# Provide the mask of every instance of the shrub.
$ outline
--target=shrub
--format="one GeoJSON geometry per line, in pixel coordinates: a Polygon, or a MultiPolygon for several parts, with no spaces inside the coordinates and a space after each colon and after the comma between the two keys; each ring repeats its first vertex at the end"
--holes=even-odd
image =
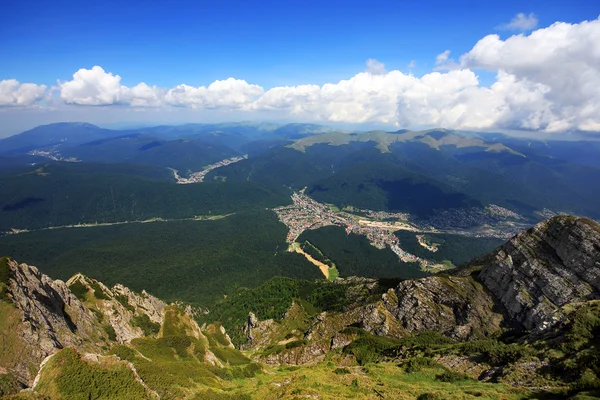
{"type": "Polygon", "coordinates": [[[69,288],[70,290],[79,300],[84,301],[87,299],[88,288],[79,281],[75,281],[69,288]]]}
{"type": "Polygon", "coordinates": [[[334,371],[335,374],[338,375],[344,375],[349,374],[352,372],[347,368],[343,367],[341,368],[336,368],[334,371]]]}
{"type": "Polygon", "coordinates": [[[417,399],[418,400],[441,400],[444,398],[438,394],[432,393],[424,393],[420,395],[419,395],[417,399]]]}
{"type": "Polygon", "coordinates": [[[115,299],[128,310],[132,312],[135,312],[135,308],[131,305],[130,305],[128,301],[128,297],[124,295],[119,295],[115,296],[115,299]]]}
{"type": "Polygon", "coordinates": [[[137,354],[135,350],[134,350],[129,347],[122,345],[117,345],[112,348],[109,353],[110,354],[116,355],[118,357],[122,360],[133,361],[136,355],[137,354]]]}
{"type": "Polygon", "coordinates": [[[94,292],[94,297],[95,295],[96,299],[105,300],[109,299],[105,294],[101,287],[100,286],[97,281],[92,281],[91,280],[90,285],[94,292]]]}
{"type": "Polygon", "coordinates": [[[116,333],[112,325],[108,324],[104,324],[103,326],[103,330],[105,331],[108,336],[109,340],[114,341],[116,341],[117,340],[116,333]]]}
{"type": "Polygon", "coordinates": [[[343,331],[346,332],[356,332],[359,337],[349,345],[344,348],[344,352],[353,354],[359,364],[362,365],[377,361],[383,353],[398,347],[399,340],[376,336],[366,331],[355,328],[348,328],[343,331]]]}
{"type": "Polygon", "coordinates": [[[160,329],[160,324],[151,321],[147,314],[141,314],[139,315],[135,315],[131,320],[131,324],[132,326],[141,328],[145,336],[149,336],[154,335],[158,333],[160,329]]]}
{"type": "Polygon", "coordinates": [[[297,340],[287,343],[285,346],[286,349],[290,349],[303,346],[304,345],[308,343],[308,341],[303,339],[299,339],[301,340],[297,340]]]}
{"type": "Polygon", "coordinates": [[[187,336],[170,336],[158,339],[158,342],[162,345],[173,348],[178,356],[182,358],[185,358],[189,356],[187,349],[191,346],[192,342],[191,338],[187,336]]]}
{"type": "Polygon", "coordinates": [[[566,336],[566,341],[564,345],[566,351],[577,351],[591,340],[600,336],[600,313],[596,304],[591,304],[579,308],[575,311],[569,328],[569,332],[566,336]]]}
{"type": "Polygon", "coordinates": [[[581,391],[596,390],[600,389],[600,381],[594,372],[589,369],[586,369],[578,381],[573,385],[572,385],[574,390],[581,391]]]}
{"type": "Polygon", "coordinates": [[[426,357],[415,357],[410,359],[405,365],[405,371],[408,373],[413,373],[418,372],[425,368],[429,368],[439,366],[439,364],[435,362],[432,358],[426,357]]]}
{"type": "Polygon", "coordinates": [[[13,375],[9,373],[10,374],[0,374],[0,396],[5,396],[13,394],[18,392],[22,388],[17,380],[13,375]]]}
{"type": "Polygon", "coordinates": [[[56,372],[56,376],[52,378],[52,382],[45,382],[42,388],[49,384],[55,385],[61,398],[77,400],[98,399],[121,399],[125,400],[142,399],[148,397],[145,388],[137,381],[129,368],[120,363],[104,367],[93,363],[85,362],[75,350],[68,348],[64,348],[48,362],[47,368],[56,372]]]}
{"type": "Polygon", "coordinates": [[[443,382],[452,383],[453,383],[466,380],[470,380],[471,378],[464,374],[450,370],[445,370],[443,373],[436,375],[436,380],[443,382]]]}
{"type": "Polygon", "coordinates": [[[514,344],[507,345],[499,343],[499,344],[491,349],[487,353],[487,357],[490,363],[494,365],[503,365],[510,364],[516,362],[525,357],[533,355],[533,350],[529,348],[520,345],[514,344]]]}
{"type": "Polygon", "coordinates": [[[455,341],[449,338],[442,336],[439,332],[431,331],[426,331],[413,336],[409,336],[400,340],[399,346],[405,346],[409,348],[417,347],[424,348],[428,348],[436,346],[451,344],[456,343],[455,341]]]}

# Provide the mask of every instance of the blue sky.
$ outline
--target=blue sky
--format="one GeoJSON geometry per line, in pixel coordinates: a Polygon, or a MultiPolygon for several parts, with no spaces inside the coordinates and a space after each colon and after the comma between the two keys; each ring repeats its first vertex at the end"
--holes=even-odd
{"type": "Polygon", "coordinates": [[[278,85],[293,85],[307,82],[321,84],[346,78],[363,69],[366,58],[381,60],[390,69],[407,70],[411,59],[416,61],[415,74],[432,70],[435,56],[447,49],[458,54],[468,51],[479,38],[498,31],[494,28],[507,22],[518,12],[535,13],[543,26],[555,21],[576,22],[599,17],[600,5],[593,1],[401,1],[329,1],[325,0],[233,1],[71,1],[47,1],[9,0],[3,3],[3,19],[0,25],[0,77],[53,85],[57,79],[68,80],[76,70],[97,65],[122,76],[124,84],[134,85],[140,81],[168,87],[183,83],[199,85],[230,77],[238,78],[267,87],[278,85]]]}
{"type": "MultiPolygon", "coordinates": [[[[454,60],[472,49],[478,41],[490,34],[498,34],[502,40],[522,32],[500,28],[520,13],[533,14],[538,23],[531,29],[524,30],[524,34],[559,21],[575,24],[597,19],[600,13],[600,4],[594,1],[501,1],[493,2],[471,1],[333,1],[293,0],[271,1],[146,1],[140,2],[106,0],[101,2],[4,0],[0,10],[0,80],[14,79],[21,83],[34,83],[49,88],[72,79],[75,71],[100,66],[107,73],[121,76],[120,84],[131,88],[141,82],[167,89],[183,83],[196,87],[231,77],[262,87],[266,91],[273,87],[333,83],[350,78],[364,70],[366,60],[371,58],[385,64],[386,71],[398,71],[420,77],[433,71],[437,55],[449,49],[454,60]]],[[[480,85],[491,86],[495,81],[498,70],[494,67],[474,69],[480,85]]],[[[0,114],[0,118],[12,121],[19,118],[14,109],[0,114]]]]}

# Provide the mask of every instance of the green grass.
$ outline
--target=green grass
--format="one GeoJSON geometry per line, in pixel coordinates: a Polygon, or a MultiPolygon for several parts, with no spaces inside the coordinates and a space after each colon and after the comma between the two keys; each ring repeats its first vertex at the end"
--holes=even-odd
{"type": "Polygon", "coordinates": [[[328,279],[333,282],[334,281],[339,277],[339,270],[338,272],[337,268],[334,267],[328,269],[329,277],[328,279]]]}
{"type": "Polygon", "coordinates": [[[210,350],[225,364],[233,366],[250,364],[251,360],[240,352],[239,350],[233,349],[226,347],[211,347],[210,350]]]}
{"type": "Polygon", "coordinates": [[[6,292],[8,284],[10,269],[8,262],[9,261],[8,257],[1,257],[0,260],[0,300],[8,300],[6,292]]]}
{"type": "Polygon", "coordinates": [[[72,349],[66,348],[55,355],[47,364],[43,371],[41,380],[36,389],[39,393],[55,398],[62,398],[76,400],[101,399],[114,399],[133,400],[149,398],[145,388],[135,380],[132,371],[123,364],[115,361],[98,364],[84,361],[78,353],[72,349]]]}

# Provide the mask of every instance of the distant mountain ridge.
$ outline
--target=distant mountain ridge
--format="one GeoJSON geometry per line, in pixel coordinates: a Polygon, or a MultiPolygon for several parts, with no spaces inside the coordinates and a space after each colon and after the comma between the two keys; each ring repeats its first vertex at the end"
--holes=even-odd
{"type": "Polygon", "coordinates": [[[487,152],[500,152],[504,151],[518,155],[523,155],[499,142],[486,142],[480,138],[464,136],[458,132],[441,129],[431,129],[433,130],[415,131],[411,131],[403,130],[395,132],[373,131],[354,133],[338,132],[325,133],[297,140],[290,147],[304,152],[307,147],[317,144],[339,145],[346,144],[353,142],[375,142],[378,149],[383,152],[389,152],[389,146],[394,143],[405,142],[417,142],[426,144],[430,147],[438,150],[443,146],[452,146],[459,148],[477,147],[483,149],[487,152]]]}
{"type": "Polygon", "coordinates": [[[247,160],[212,171],[206,175],[205,181],[252,181],[286,186],[299,190],[305,187],[321,200],[341,206],[359,206],[363,208],[409,212],[417,205],[423,215],[431,215],[451,209],[463,209],[473,204],[496,204],[528,217],[533,223],[556,213],[575,214],[600,219],[600,209],[595,199],[600,197],[600,174],[600,145],[594,142],[540,141],[516,138],[505,135],[435,129],[420,131],[399,130],[395,132],[376,131],[362,132],[346,132],[315,124],[274,124],[242,122],[215,124],[188,124],[177,126],[159,126],[128,130],[108,130],[84,123],[64,123],[45,125],[0,141],[0,168],[15,168],[40,161],[40,157],[81,162],[142,164],[176,169],[180,175],[186,177],[224,159],[248,154],[247,160]],[[448,206],[431,200],[434,192],[474,200],[448,206]],[[407,201],[397,198],[408,195],[407,201]],[[407,183],[406,176],[415,178],[407,183]]]}

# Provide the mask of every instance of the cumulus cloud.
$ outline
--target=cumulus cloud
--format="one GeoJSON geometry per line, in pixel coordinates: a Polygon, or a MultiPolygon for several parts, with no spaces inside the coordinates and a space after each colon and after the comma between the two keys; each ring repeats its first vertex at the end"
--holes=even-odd
{"type": "Polygon", "coordinates": [[[61,99],[69,104],[88,105],[108,105],[118,103],[121,97],[123,88],[120,83],[121,77],[118,75],[115,76],[110,73],[106,73],[102,67],[94,66],[91,70],[83,69],[78,70],[73,76],[73,80],[69,81],[63,83],[59,82],[60,94],[61,99]]]}
{"type": "Polygon", "coordinates": [[[23,107],[30,106],[42,99],[46,92],[46,85],[38,85],[31,83],[19,83],[16,79],[0,80],[0,106],[19,106],[23,107]]]}
{"type": "Polygon", "coordinates": [[[264,89],[257,85],[250,84],[243,80],[229,78],[225,80],[218,80],[214,82],[207,87],[202,86],[198,87],[190,86],[183,84],[171,89],[166,93],[165,100],[167,104],[175,106],[186,107],[212,109],[242,109],[258,97],[264,93],[264,89]]]}
{"type": "Polygon", "coordinates": [[[534,13],[530,13],[528,16],[523,13],[519,13],[508,23],[500,26],[497,28],[502,30],[523,31],[528,31],[535,28],[538,23],[538,19],[534,13]]]}
{"type": "Polygon", "coordinates": [[[547,28],[536,30],[527,36],[519,35],[503,40],[497,35],[489,35],[480,40],[470,51],[462,56],[460,62],[462,67],[473,69],[481,68],[500,72],[498,76],[510,76],[513,81],[512,85],[521,92],[532,92],[529,107],[537,107],[539,116],[538,123],[524,124],[531,129],[544,129],[548,131],[560,131],[570,129],[579,129],[586,130],[600,122],[600,93],[597,89],[600,85],[600,19],[576,24],[556,23],[547,28]]]}
{"type": "Polygon", "coordinates": [[[445,50],[444,52],[437,55],[436,58],[436,65],[440,65],[445,63],[448,61],[450,52],[452,52],[449,50],[445,50]]]}
{"type": "Polygon", "coordinates": [[[366,72],[375,75],[381,75],[386,73],[386,71],[385,64],[375,59],[369,58],[366,63],[366,72]]]}
{"type": "Polygon", "coordinates": [[[347,80],[321,86],[309,85],[272,88],[247,109],[278,110],[297,116],[325,121],[395,123],[405,126],[427,125],[466,129],[519,129],[558,132],[572,130],[592,131],[600,129],[600,52],[600,19],[575,24],[556,23],[547,28],[537,30],[528,35],[516,35],[503,40],[497,35],[490,35],[483,38],[467,53],[462,56],[458,65],[449,57],[450,51],[441,52],[436,61],[439,66],[453,65],[450,71],[429,73],[421,77],[403,74],[399,71],[392,71],[381,74],[361,73],[347,80]],[[489,86],[482,86],[475,71],[482,69],[496,72],[496,80],[489,86]]]}
{"type": "MultiPolygon", "coordinates": [[[[519,129],[555,132],[573,130],[600,131],[600,46],[600,19],[575,24],[556,23],[548,27],[502,39],[497,35],[489,35],[481,39],[457,61],[453,60],[448,49],[437,56],[435,71],[419,77],[396,70],[387,71],[383,63],[374,59],[367,60],[365,70],[348,79],[322,85],[279,86],[267,90],[243,80],[231,78],[216,81],[206,86],[179,85],[169,89],[140,83],[132,87],[123,86],[120,76],[105,71],[99,66],[77,71],[70,82],[59,83],[60,98],[67,104],[98,106],[117,104],[135,107],[182,107],[199,110],[207,110],[269,113],[279,118],[292,118],[308,121],[387,124],[406,126],[434,126],[463,129],[519,129]],[[495,81],[484,86],[476,73],[482,70],[495,72],[495,81]]],[[[0,105],[27,105],[39,100],[45,92],[45,87],[8,80],[0,82],[0,105]]]]}
{"type": "Polygon", "coordinates": [[[65,103],[69,104],[93,106],[98,106],[118,104],[128,104],[135,107],[141,106],[146,107],[159,106],[162,102],[164,91],[155,86],[151,87],[143,82],[131,88],[121,85],[121,77],[105,71],[99,66],[95,66],[91,69],[80,69],[73,76],[73,80],[65,82],[59,82],[60,97],[65,103]]]}

